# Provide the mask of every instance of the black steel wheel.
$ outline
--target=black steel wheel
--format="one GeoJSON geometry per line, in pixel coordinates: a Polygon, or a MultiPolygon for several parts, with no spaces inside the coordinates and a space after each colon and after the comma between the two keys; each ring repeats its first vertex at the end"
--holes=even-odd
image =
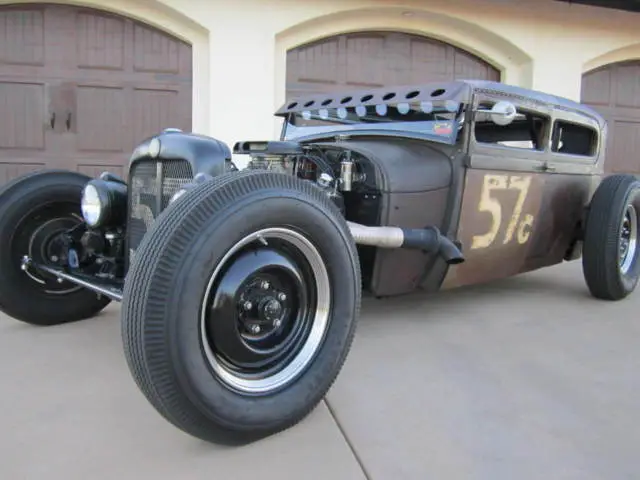
{"type": "Polygon", "coordinates": [[[583,252],[583,269],[585,280],[592,295],[596,298],[610,300],[621,300],[635,290],[640,276],[640,270],[638,242],[638,227],[640,223],[640,181],[631,175],[613,175],[604,179],[598,188],[592,200],[586,222],[583,252]]]}
{"type": "Polygon", "coordinates": [[[169,421],[189,434],[205,440],[220,443],[245,443],[290,427],[307,415],[326,393],[341,369],[353,339],[360,302],[360,271],[355,245],[343,217],[326,195],[310,183],[290,176],[267,172],[247,171],[224,175],[185,194],[162,213],[144,239],[129,270],[125,286],[122,312],[124,352],[135,380],[152,405],[169,421]]]}
{"type": "Polygon", "coordinates": [[[638,219],[640,213],[633,204],[629,204],[625,212],[620,229],[619,252],[619,260],[620,270],[623,275],[626,275],[633,270],[634,265],[637,261],[638,235],[638,219]]]}
{"type": "Polygon", "coordinates": [[[109,304],[110,300],[69,282],[60,282],[52,276],[32,269],[22,269],[22,256],[29,256],[38,264],[57,265],[61,261],[62,233],[82,222],[80,210],[80,199],[82,188],[90,178],[75,172],[45,170],[32,173],[17,179],[4,186],[0,192],[0,243],[3,247],[0,251],[0,310],[17,320],[36,325],[53,325],[85,319],[95,315],[109,304]]]}
{"type": "Polygon", "coordinates": [[[331,300],[329,276],[322,257],[311,241],[291,228],[266,228],[249,235],[234,245],[217,266],[207,286],[202,306],[201,343],[215,374],[230,387],[240,392],[261,394],[273,392],[286,385],[304,369],[312,359],[326,333],[331,300]]]}

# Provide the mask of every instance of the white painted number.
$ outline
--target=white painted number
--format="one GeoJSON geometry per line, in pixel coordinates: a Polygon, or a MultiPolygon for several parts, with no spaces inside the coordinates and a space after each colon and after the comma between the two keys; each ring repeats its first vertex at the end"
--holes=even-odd
{"type": "Polygon", "coordinates": [[[478,249],[490,247],[495,241],[503,222],[503,208],[498,199],[492,195],[497,190],[518,190],[518,196],[505,233],[502,243],[504,245],[508,244],[513,240],[514,236],[519,244],[525,244],[529,239],[534,220],[534,216],[530,214],[525,214],[523,219],[522,211],[531,183],[531,176],[519,176],[497,175],[485,175],[478,207],[478,212],[485,212],[491,214],[491,227],[487,233],[473,236],[471,249],[478,249]]]}

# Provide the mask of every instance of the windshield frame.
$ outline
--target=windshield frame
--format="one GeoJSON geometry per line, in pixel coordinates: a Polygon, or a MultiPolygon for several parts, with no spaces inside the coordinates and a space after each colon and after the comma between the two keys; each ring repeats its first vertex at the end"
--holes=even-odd
{"type": "Polygon", "coordinates": [[[314,111],[292,112],[284,116],[280,136],[282,141],[307,141],[340,136],[378,136],[383,135],[419,139],[452,145],[461,140],[461,132],[464,128],[464,118],[467,105],[461,102],[453,102],[441,105],[429,103],[428,109],[424,108],[424,102],[417,106],[405,104],[402,110],[399,105],[384,105],[384,109],[379,109],[380,105],[361,106],[356,114],[356,108],[321,109],[314,111]],[[323,125],[312,125],[296,126],[297,122],[316,121],[327,122],[323,125]],[[389,110],[396,110],[396,114],[387,114],[389,110]]]}

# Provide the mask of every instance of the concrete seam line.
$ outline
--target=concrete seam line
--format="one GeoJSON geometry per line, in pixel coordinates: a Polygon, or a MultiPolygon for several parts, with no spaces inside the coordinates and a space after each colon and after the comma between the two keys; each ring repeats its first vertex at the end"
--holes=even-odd
{"type": "Polygon", "coordinates": [[[355,446],[351,441],[347,435],[345,430],[340,423],[334,410],[329,402],[328,398],[325,397],[324,402],[326,405],[332,418],[348,446],[351,452],[362,471],[364,475],[367,480],[371,480],[371,477],[361,458],[357,452],[355,446]]]}

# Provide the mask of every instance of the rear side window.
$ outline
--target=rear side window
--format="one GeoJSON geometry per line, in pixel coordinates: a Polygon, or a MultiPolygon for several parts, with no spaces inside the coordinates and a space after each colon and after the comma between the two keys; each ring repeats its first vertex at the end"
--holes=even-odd
{"type": "Polygon", "coordinates": [[[597,143],[597,134],[596,130],[586,126],[563,121],[555,121],[552,139],[552,151],[557,153],[590,157],[595,155],[597,143]]]}

